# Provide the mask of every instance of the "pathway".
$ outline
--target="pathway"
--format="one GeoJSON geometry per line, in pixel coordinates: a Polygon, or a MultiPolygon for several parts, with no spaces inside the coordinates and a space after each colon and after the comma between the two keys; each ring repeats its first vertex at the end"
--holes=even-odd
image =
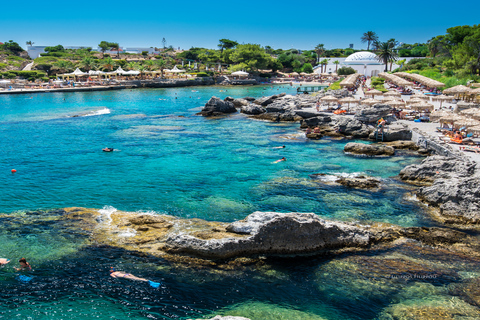
{"type": "Polygon", "coordinates": [[[32,65],[33,67],[34,62],[32,62],[28,64],[21,70],[24,71],[31,71],[32,65]]]}

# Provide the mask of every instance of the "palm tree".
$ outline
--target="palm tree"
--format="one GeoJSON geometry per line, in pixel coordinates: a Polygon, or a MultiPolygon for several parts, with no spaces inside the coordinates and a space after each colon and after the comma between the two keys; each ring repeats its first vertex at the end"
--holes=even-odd
{"type": "Polygon", "coordinates": [[[73,66],[71,62],[66,60],[59,60],[53,64],[54,68],[52,69],[58,70],[59,73],[65,73],[69,71],[71,71],[73,66]]]}
{"type": "Polygon", "coordinates": [[[325,51],[324,44],[319,44],[315,47],[315,51],[317,54],[317,63],[321,60],[319,60],[321,56],[322,55],[326,52],[325,51]]]}
{"type": "Polygon", "coordinates": [[[368,43],[367,50],[370,50],[370,44],[372,41],[374,42],[378,40],[378,37],[375,32],[371,31],[367,31],[366,34],[365,32],[361,38],[361,40],[364,44],[366,42],[368,43]]]}
{"type": "Polygon", "coordinates": [[[336,66],[335,73],[336,73],[338,68],[338,64],[339,64],[341,63],[337,60],[336,60],[333,62],[336,66]]]}
{"type": "Polygon", "coordinates": [[[163,76],[163,71],[166,65],[166,61],[162,59],[157,59],[159,60],[155,60],[155,64],[158,66],[161,71],[161,77],[163,78],[164,74],[163,76]]]}
{"type": "Polygon", "coordinates": [[[79,67],[81,67],[85,69],[85,71],[88,71],[94,69],[96,65],[94,58],[91,56],[84,56],[80,62],[79,65],[79,67]]]}
{"type": "Polygon", "coordinates": [[[135,69],[140,72],[140,76],[142,80],[144,78],[143,74],[144,76],[144,73],[147,69],[145,65],[137,64],[136,68],[135,69]]]}
{"type": "Polygon", "coordinates": [[[152,70],[154,69],[156,64],[154,60],[146,60],[145,62],[144,60],[144,65],[149,69],[147,70],[152,70]]]}
{"type": "Polygon", "coordinates": [[[322,72],[326,72],[324,73],[326,73],[327,69],[327,64],[328,66],[329,59],[324,59],[320,62],[322,66],[322,72]],[[323,65],[325,69],[324,71],[323,70],[323,65]]]}
{"type": "Polygon", "coordinates": [[[133,70],[136,68],[137,64],[134,62],[130,62],[128,63],[127,63],[126,67],[128,68],[126,69],[133,70]]]}
{"type": "Polygon", "coordinates": [[[101,65],[104,69],[105,68],[110,71],[114,68],[116,64],[114,60],[110,57],[107,57],[101,60],[101,65]]]}
{"type": "Polygon", "coordinates": [[[26,45],[29,46],[33,46],[34,42],[30,41],[26,41],[26,45]]]}
{"type": "Polygon", "coordinates": [[[388,70],[388,63],[392,61],[396,61],[398,56],[394,49],[394,43],[388,41],[386,42],[376,42],[375,49],[377,55],[377,59],[385,64],[385,70],[383,71],[387,72],[388,70]]]}

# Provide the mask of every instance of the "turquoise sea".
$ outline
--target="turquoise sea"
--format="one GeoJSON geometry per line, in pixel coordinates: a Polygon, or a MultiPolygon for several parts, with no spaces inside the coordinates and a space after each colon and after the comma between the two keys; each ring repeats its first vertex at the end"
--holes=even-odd
{"type": "MultiPolygon", "coordinates": [[[[177,268],[160,259],[102,246],[84,245],[88,235],[48,221],[48,216],[56,214],[55,209],[73,206],[109,210],[114,209],[229,222],[243,218],[254,211],[313,212],[325,218],[349,221],[394,223],[403,226],[433,226],[424,207],[409,194],[409,189],[396,178],[400,170],[407,165],[420,162],[422,158],[403,152],[391,158],[369,158],[344,155],[343,147],[347,141],[327,138],[316,141],[306,141],[298,123],[274,123],[249,119],[240,113],[218,118],[206,118],[196,115],[211,96],[256,97],[283,92],[295,94],[295,87],[286,86],[228,87],[212,87],[122,90],[106,92],[0,95],[0,214],[0,256],[15,260],[25,256],[34,267],[33,278],[28,284],[18,280],[18,275],[12,268],[16,261],[0,269],[0,319],[175,319],[202,318],[218,314],[242,315],[254,319],[374,319],[383,316],[393,302],[403,302],[406,289],[417,292],[418,299],[425,298],[427,292],[441,301],[448,298],[446,287],[463,279],[455,261],[441,270],[449,276],[407,281],[364,273],[352,272],[362,267],[369,269],[376,260],[386,256],[402,260],[417,249],[407,250],[403,244],[358,259],[349,255],[311,258],[267,259],[265,266],[233,271],[177,268]],[[381,178],[385,187],[377,191],[359,190],[319,183],[311,177],[319,172],[328,175],[367,175],[381,178]],[[137,275],[161,281],[163,286],[156,289],[142,283],[113,280],[108,275],[108,268],[112,265],[137,275]],[[114,152],[102,152],[103,147],[114,147],[114,152]],[[285,156],[286,162],[272,163],[285,156]]],[[[464,275],[470,275],[474,267],[462,261],[464,275]]],[[[421,250],[415,259],[427,259],[421,250]]],[[[436,255],[427,255],[435,266],[436,255]]]]}

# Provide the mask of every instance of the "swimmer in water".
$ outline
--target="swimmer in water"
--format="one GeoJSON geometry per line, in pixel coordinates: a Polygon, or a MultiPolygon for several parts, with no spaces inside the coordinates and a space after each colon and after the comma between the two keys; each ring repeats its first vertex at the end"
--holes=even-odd
{"type": "Polygon", "coordinates": [[[116,271],[113,267],[111,267],[110,272],[110,276],[114,278],[123,278],[131,280],[139,281],[148,282],[151,287],[157,288],[159,287],[161,283],[152,281],[147,279],[138,277],[131,274],[120,271],[116,271]]]}
{"type": "Polygon", "coordinates": [[[273,149],[280,149],[285,148],[284,144],[283,146],[273,147],[273,149]]]}
{"type": "Polygon", "coordinates": [[[25,258],[22,258],[19,260],[20,266],[19,268],[14,267],[15,270],[17,271],[28,270],[32,270],[31,265],[27,262],[25,258]]]}
{"type": "Polygon", "coordinates": [[[273,162],[274,163],[278,163],[284,161],[286,161],[286,158],[284,157],[280,159],[273,162]]]}
{"type": "Polygon", "coordinates": [[[7,264],[11,261],[5,258],[0,258],[0,266],[2,266],[7,264]]]}

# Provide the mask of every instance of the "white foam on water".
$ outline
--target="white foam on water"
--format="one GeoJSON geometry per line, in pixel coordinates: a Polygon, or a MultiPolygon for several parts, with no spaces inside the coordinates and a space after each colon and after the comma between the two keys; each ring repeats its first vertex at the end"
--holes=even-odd
{"type": "Polygon", "coordinates": [[[95,116],[99,115],[110,114],[111,112],[112,111],[108,108],[104,107],[104,108],[92,111],[82,115],[79,115],[84,117],[91,116],[95,116]]]}
{"type": "Polygon", "coordinates": [[[353,178],[364,175],[366,174],[362,172],[347,173],[345,172],[338,172],[340,173],[336,173],[321,175],[316,176],[316,179],[327,182],[334,182],[340,178],[340,177],[347,178],[353,178]]]}
{"type": "Polygon", "coordinates": [[[100,216],[98,220],[99,224],[105,225],[109,225],[113,222],[112,221],[111,215],[118,210],[112,206],[105,206],[101,209],[97,211],[100,213],[100,216]]]}

